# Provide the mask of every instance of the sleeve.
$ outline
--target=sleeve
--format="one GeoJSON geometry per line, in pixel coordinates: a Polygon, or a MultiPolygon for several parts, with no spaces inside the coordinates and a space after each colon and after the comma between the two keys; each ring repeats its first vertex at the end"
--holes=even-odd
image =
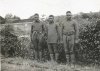
{"type": "Polygon", "coordinates": [[[31,25],[31,31],[30,36],[32,42],[32,37],[33,29],[33,25],[31,25]]]}
{"type": "Polygon", "coordinates": [[[33,25],[31,25],[31,33],[33,33],[33,25]]]}
{"type": "Polygon", "coordinates": [[[74,24],[75,34],[75,39],[78,39],[79,37],[79,26],[77,22],[75,21],[74,20],[74,24]]]}
{"type": "Polygon", "coordinates": [[[61,31],[63,36],[64,24],[62,22],[62,30],[61,31]]]}
{"type": "Polygon", "coordinates": [[[61,25],[62,23],[62,29],[64,29],[64,23],[62,21],[61,25]]]}
{"type": "Polygon", "coordinates": [[[57,35],[57,39],[60,40],[60,37],[59,26],[60,25],[56,24],[56,29],[57,35]]]}

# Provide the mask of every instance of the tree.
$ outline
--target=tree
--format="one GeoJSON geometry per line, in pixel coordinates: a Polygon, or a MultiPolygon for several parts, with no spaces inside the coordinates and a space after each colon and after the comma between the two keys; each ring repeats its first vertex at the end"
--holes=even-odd
{"type": "Polygon", "coordinates": [[[1,16],[0,17],[0,24],[4,24],[5,23],[5,19],[1,16]]]}
{"type": "Polygon", "coordinates": [[[19,21],[20,19],[21,18],[15,15],[10,14],[6,14],[5,19],[7,23],[12,23],[16,21],[19,21]]]}
{"type": "Polygon", "coordinates": [[[13,15],[11,14],[6,14],[5,19],[9,19],[13,18],[13,15]]]}
{"type": "Polygon", "coordinates": [[[15,15],[14,15],[13,19],[18,20],[20,20],[20,17],[19,17],[15,15]]]}
{"type": "Polygon", "coordinates": [[[1,35],[2,37],[0,41],[1,45],[0,43],[1,47],[2,52],[1,50],[2,55],[9,57],[7,56],[9,56],[13,57],[11,56],[16,56],[17,55],[19,50],[18,50],[20,46],[20,44],[16,35],[12,33],[14,32],[13,26],[9,25],[6,25],[5,28],[1,29],[0,33],[0,37],[1,35]]]}
{"type": "Polygon", "coordinates": [[[84,13],[82,15],[83,20],[84,19],[89,18],[88,14],[84,13]]]}

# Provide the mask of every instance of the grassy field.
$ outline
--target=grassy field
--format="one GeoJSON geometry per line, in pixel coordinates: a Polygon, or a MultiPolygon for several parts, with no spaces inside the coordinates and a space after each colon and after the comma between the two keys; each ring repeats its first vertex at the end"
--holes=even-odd
{"type": "Polygon", "coordinates": [[[66,65],[53,63],[48,61],[49,62],[39,62],[32,60],[27,59],[23,59],[19,57],[13,58],[4,58],[2,55],[1,57],[1,71],[100,71],[100,67],[98,66],[91,66],[93,65],[88,66],[74,65],[76,66],[72,65],[71,66],[67,64],[66,65]]]}

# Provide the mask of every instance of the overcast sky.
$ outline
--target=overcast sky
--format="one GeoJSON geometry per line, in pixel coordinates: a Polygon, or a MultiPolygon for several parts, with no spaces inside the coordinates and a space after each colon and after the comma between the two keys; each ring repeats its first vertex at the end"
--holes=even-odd
{"type": "Polygon", "coordinates": [[[22,18],[23,19],[28,18],[35,13],[39,13],[40,15],[44,14],[48,16],[50,14],[52,14],[56,16],[59,15],[64,15],[67,10],[71,10],[73,14],[74,13],[75,14],[81,12],[91,12],[89,11],[95,12],[100,11],[100,0],[0,0],[0,15],[4,17],[7,13],[13,13],[11,14],[16,15],[22,18]]]}

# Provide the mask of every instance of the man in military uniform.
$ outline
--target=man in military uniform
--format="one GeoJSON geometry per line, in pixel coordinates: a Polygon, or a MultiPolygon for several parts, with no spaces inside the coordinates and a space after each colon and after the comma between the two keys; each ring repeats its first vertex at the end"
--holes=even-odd
{"type": "Polygon", "coordinates": [[[47,24],[47,39],[48,47],[50,55],[51,60],[52,62],[57,61],[58,57],[59,53],[58,55],[57,42],[59,34],[58,32],[58,28],[57,23],[56,25],[54,21],[54,17],[55,16],[51,15],[49,17],[49,24],[47,24]]]}
{"type": "Polygon", "coordinates": [[[31,43],[34,45],[32,46],[34,49],[35,59],[38,60],[38,59],[41,60],[42,58],[42,53],[41,40],[43,36],[44,31],[44,27],[43,24],[39,19],[39,14],[36,13],[34,16],[34,20],[31,27],[31,43]],[[38,57],[38,55],[39,55],[39,56],[38,57]]]}
{"type": "Polygon", "coordinates": [[[66,55],[67,62],[70,63],[70,60],[73,64],[75,62],[75,58],[74,49],[74,44],[77,43],[78,43],[78,33],[79,35],[78,25],[76,21],[72,19],[72,15],[70,11],[67,11],[66,14],[66,20],[62,22],[62,30],[63,38],[64,48],[66,55]]]}

